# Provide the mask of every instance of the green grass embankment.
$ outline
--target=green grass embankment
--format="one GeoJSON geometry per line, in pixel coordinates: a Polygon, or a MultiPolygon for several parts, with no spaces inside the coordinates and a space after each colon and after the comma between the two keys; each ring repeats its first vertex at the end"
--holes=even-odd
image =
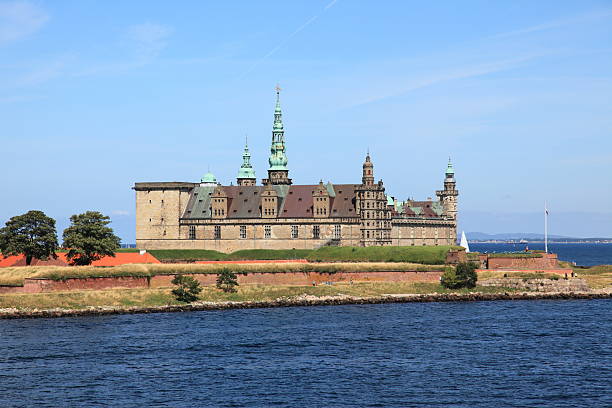
{"type": "MultiPolygon", "coordinates": [[[[364,297],[391,294],[469,293],[475,292],[492,293],[512,292],[513,290],[505,288],[487,287],[477,287],[473,289],[452,290],[444,289],[438,284],[433,283],[387,282],[364,282],[351,285],[346,283],[332,285],[306,286],[288,286],[246,285],[237,287],[237,293],[225,293],[211,286],[204,286],[198,300],[212,302],[235,301],[271,301],[281,298],[293,298],[306,295],[321,297],[326,296],[343,295],[364,297]]],[[[146,307],[182,304],[171,295],[169,289],[113,289],[109,290],[54,293],[0,295],[0,308],[14,308],[22,310],[61,308],[64,309],[83,309],[100,306],[121,307],[137,306],[146,307]]]]}
{"type": "Polygon", "coordinates": [[[228,254],[212,250],[149,250],[151,254],[161,261],[182,260],[188,261],[205,260],[215,261],[230,260],[278,260],[305,259],[315,262],[406,262],[433,265],[444,264],[447,252],[452,246],[425,246],[393,247],[323,247],[313,250],[296,249],[280,250],[271,250],[259,249],[241,250],[228,254]]]}

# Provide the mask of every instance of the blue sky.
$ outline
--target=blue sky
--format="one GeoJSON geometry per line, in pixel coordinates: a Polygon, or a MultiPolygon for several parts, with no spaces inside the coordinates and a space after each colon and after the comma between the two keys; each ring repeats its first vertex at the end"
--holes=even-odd
{"type": "Polygon", "coordinates": [[[31,209],[41,209],[58,220],[58,230],[66,226],[69,215],[92,209],[108,214],[123,242],[134,242],[134,181],[196,181],[210,168],[224,185],[236,180],[244,138],[247,133],[258,178],[266,176],[276,83],[280,83],[291,178],[301,185],[325,180],[337,183],[359,183],[364,153],[370,148],[377,177],[384,180],[388,193],[402,199],[431,197],[441,186],[448,155],[453,156],[460,193],[460,229],[487,232],[542,232],[542,203],[549,201],[551,234],[612,237],[612,1],[443,1],[435,2],[324,0],[262,2],[244,1],[119,2],[97,1],[0,1],[0,222],[31,209]]]}

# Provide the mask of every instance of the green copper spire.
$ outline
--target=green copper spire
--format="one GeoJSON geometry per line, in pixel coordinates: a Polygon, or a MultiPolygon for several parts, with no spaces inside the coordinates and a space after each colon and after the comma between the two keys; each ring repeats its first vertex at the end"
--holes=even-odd
{"type": "Polygon", "coordinates": [[[449,156],[449,160],[446,171],[446,175],[454,175],[454,170],[452,164],[451,159],[449,156]]]}
{"type": "Polygon", "coordinates": [[[287,166],[288,160],[285,154],[285,150],[284,129],[282,121],[282,115],[280,103],[280,92],[281,88],[277,85],[276,90],[276,102],[272,135],[271,152],[269,159],[270,170],[288,170],[287,166]]]}
{"type": "Polygon", "coordinates": [[[237,178],[240,179],[256,179],[255,173],[250,162],[250,158],[251,156],[249,152],[248,146],[248,142],[249,141],[245,140],[245,145],[243,155],[243,162],[239,170],[237,178]]]}

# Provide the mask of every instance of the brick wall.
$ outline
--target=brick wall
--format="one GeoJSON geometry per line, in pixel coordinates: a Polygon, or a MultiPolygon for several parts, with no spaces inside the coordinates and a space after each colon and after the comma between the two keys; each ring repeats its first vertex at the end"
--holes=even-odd
{"type": "Polygon", "coordinates": [[[536,258],[506,257],[488,257],[488,269],[552,269],[559,268],[557,256],[556,254],[541,254],[544,256],[536,258]]]}
{"type": "MultiPolygon", "coordinates": [[[[314,282],[318,284],[325,282],[348,282],[352,281],[359,282],[438,282],[443,272],[439,271],[427,272],[418,272],[390,271],[388,272],[342,272],[333,274],[292,272],[282,273],[252,273],[238,276],[238,282],[243,285],[252,284],[275,285],[310,285],[314,282]]],[[[174,286],[170,283],[175,275],[158,275],[150,278],[138,277],[112,277],[67,279],[62,281],[56,281],[49,279],[35,279],[25,278],[23,287],[12,287],[6,286],[0,287],[0,294],[19,293],[35,293],[64,291],[97,290],[116,288],[157,288],[174,286]]],[[[194,274],[195,278],[204,285],[215,285],[217,274],[194,274]]]]}

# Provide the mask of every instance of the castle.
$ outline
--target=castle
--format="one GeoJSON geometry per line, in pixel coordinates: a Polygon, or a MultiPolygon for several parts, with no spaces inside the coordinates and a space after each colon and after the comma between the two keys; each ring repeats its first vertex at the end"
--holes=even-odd
{"type": "Polygon", "coordinates": [[[241,249],[311,249],[326,245],[351,246],[374,246],[455,245],[456,239],[458,192],[450,159],[445,173],[444,188],[436,192],[438,200],[415,201],[411,200],[400,202],[386,194],[382,180],[375,182],[373,161],[368,153],[363,164],[361,184],[336,184],[320,182],[312,185],[294,185],[289,177],[279,92],[277,87],[268,176],[258,186],[247,145],[244,149],[243,162],[238,172],[237,185],[222,186],[210,172],[204,175],[200,183],[178,182],[137,182],[133,188],[136,192],[136,244],[139,249],[207,249],[229,252],[241,249]]]}

